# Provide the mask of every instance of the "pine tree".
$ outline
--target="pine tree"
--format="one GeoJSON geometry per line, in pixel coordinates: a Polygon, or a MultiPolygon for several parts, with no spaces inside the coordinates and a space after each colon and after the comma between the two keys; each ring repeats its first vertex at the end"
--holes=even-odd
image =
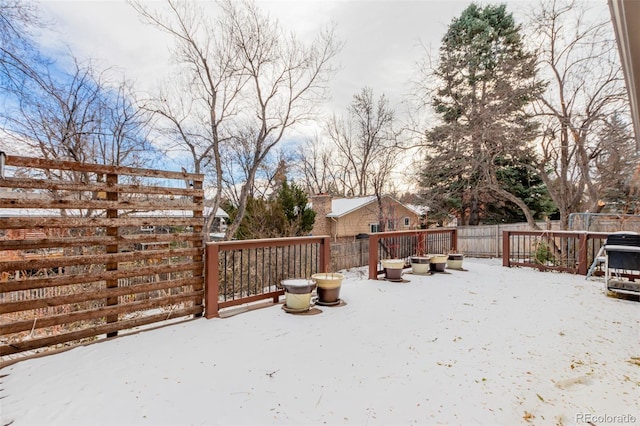
{"type": "Polygon", "coordinates": [[[434,73],[440,84],[433,98],[433,106],[442,123],[426,133],[427,155],[422,177],[422,184],[433,209],[438,209],[442,212],[456,211],[461,217],[463,224],[478,225],[484,202],[495,197],[518,205],[533,227],[535,220],[528,206],[501,181],[497,170],[504,161],[516,162],[531,157],[532,143],[537,125],[526,116],[525,108],[545,87],[535,80],[535,56],[524,49],[520,26],[515,23],[512,15],[507,13],[505,5],[481,7],[472,3],[458,18],[452,21],[442,41],[439,66],[434,73]]]}

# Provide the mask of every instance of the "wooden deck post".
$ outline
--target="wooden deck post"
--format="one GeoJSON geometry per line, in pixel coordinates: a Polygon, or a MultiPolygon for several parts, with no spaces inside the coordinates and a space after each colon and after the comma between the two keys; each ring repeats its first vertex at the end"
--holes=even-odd
{"type": "Polygon", "coordinates": [[[453,253],[457,253],[458,251],[458,232],[456,228],[454,228],[453,230],[452,228],[451,241],[451,248],[453,253]]]}
{"type": "Polygon", "coordinates": [[[369,267],[369,279],[377,280],[377,273],[378,255],[377,253],[379,238],[376,234],[370,234],[369,239],[369,259],[368,263],[369,267]]]}
{"type": "Polygon", "coordinates": [[[588,271],[588,240],[586,232],[579,235],[578,242],[578,274],[586,276],[588,271]]]}
{"type": "Polygon", "coordinates": [[[219,317],[219,264],[219,247],[217,243],[207,243],[205,255],[206,266],[205,271],[205,278],[206,282],[205,287],[205,317],[208,319],[219,317]]]}
{"type": "Polygon", "coordinates": [[[320,265],[319,266],[320,270],[317,272],[329,272],[330,266],[331,251],[330,242],[330,236],[326,236],[322,238],[320,253],[319,260],[320,265]]]}
{"type": "Polygon", "coordinates": [[[503,231],[503,252],[502,256],[503,260],[503,266],[506,267],[510,267],[510,263],[509,259],[510,255],[510,234],[508,230],[504,230],[506,231],[503,231]]]}

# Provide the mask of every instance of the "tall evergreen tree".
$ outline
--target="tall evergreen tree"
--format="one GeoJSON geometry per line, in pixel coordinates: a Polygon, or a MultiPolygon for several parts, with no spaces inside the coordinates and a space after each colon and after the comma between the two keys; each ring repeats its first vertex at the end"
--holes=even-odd
{"type": "Polygon", "coordinates": [[[439,64],[434,74],[440,83],[432,99],[435,111],[442,123],[426,133],[427,154],[422,177],[422,183],[432,208],[458,212],[463,224],[478,225],[483,202],[488,199],[497,198],[513,203],[521,209],[531,226],[535,227],[535,218],[526,203],[501,180],[498,171],[505,161],[514,162],[531,157],[532,147],[531,142],[535,136],[536,126],[525,113],[525,108],[545,87],[535,80],[535,56],[524,49],[520,28],[504,5],[481,7],[472,3],[460,16],[452,21],[442,41],[439,64]]]}

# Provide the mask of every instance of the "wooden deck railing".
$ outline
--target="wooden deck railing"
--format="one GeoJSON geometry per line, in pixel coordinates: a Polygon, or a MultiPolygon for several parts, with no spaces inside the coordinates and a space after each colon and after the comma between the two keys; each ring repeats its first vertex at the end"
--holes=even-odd
{"type": "MultiPolygon", "coordinates": [[[[542,270],[554,270],[586,275],[590,267],[609,234],[601,232],[557,231],[503,231],[503,266],[508,267],[516,266],[533,267],[542,270]]],[[[601,274],[601,271],[596,271],[596,275],[601,274]]]]}
{"type": "Polygon", "coordinates": [[[225,308],[267,299],[277,302],[284,291],[281,285],[281,280],[293,278],[308,278],[315,273],[328,271],[330,258],[330,236],[317,236],[214,242],[206,245],[206,304],[205,315],[207,319],[219,316],[219,310],[225,308]]]}
{"type": "Polygon", "coordinates": [[[406,259],[408,266],[410,261],[410,257],[416,255],[436,254],[440,253],[444,254],[457,252],[457,230],[454,228],[439,228],[437,229],[432,229],[405,231],[398,231],[369,234],[369,279],[376,279],[381,272],[381,265],[380,261],[383,259],[406,259]]]}

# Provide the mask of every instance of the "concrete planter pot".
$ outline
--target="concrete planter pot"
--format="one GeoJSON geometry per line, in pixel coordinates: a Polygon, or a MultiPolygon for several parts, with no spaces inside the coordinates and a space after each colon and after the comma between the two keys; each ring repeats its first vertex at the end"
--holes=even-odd
{"type": "Polygon", "coordinates": [[[402,273],[405,263],[405,261],[401,259],[387,259],[381,261],[383,267],[385,271],[385,275],[386,279],[393,280],[402,280],[402,273]]]}
{"type": "Polygon", "coordinates": [[[317,284],[318,304],[327,304],[338,303],[340,299],[339,299],[342,281],[344,280],[345,276],[339,273],[319,273],[311,275],[311,279],[317,284]]]}
{"type": "Polygon", "coordinates": [[[430,270],[430,256],[412,256],[411,259],[412,272],[419,275],[424,274],[428,274],[430,270]]]}
{"type": "Polygon", "coordinates": [[[458,270],[462,270],[462,265],[464,257],[464,255],[463,254],[455,253],[451,253],[448,255],[447,262],[447,268],[450,269],[458,270]]]}
{"type": "Polygon", "coordinates": [[[446,267],[447,261],[448,256],[443,254],[433,254],[431,255],[430,256],[430,270],[436,272],[444,272],[446,267]]]}
{"type": "Polygon", "coordinates": [[[288,279],[281,282],[282,285],[285,289],[285,303],[286,307],[292,310],[300,311],[309,310],[311,303],[311,292],[316,288],[316,283],[310,280],[304,279],[288,279]]]}

